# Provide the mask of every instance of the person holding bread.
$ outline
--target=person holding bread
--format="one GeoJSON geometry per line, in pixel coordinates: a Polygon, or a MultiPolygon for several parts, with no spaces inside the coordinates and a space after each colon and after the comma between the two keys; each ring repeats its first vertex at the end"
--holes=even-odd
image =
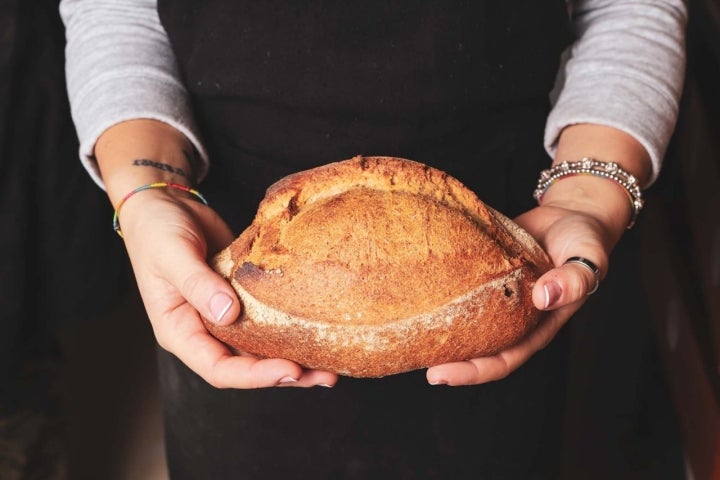
{"type": "Polygon", "coordinates": [[[63,0],[60,7],[67,34],[67,80],[82,161],[116,208],[115,227],[122,235],[160,350],[160,372],[165,404],[168,465],[172,478],[557,478],[568,345],[565,323],[604,282],[613,248],[642,211],[642,191],[656,180],[676,119],[684,71],[685,6],[682,0],[624,1],[446,2],[407,0],[392,2],[250,2],[141,0],[110,2],[63,0]],[[269,186],[288,175],[362,154],[408,158],[452,175],[492,208],[513,219],[537,240],[553,265],[532,286],[532,305],[546,314],[535,329],[517,343],[493,355],[445,363],[379,378],[353,378],[301,365],[288,359],[259,357],[235,351],[209,333],[203,320],[222,327],[234,324],[245,308],[232,285],[208,261],[249,225],[269,186]]]}

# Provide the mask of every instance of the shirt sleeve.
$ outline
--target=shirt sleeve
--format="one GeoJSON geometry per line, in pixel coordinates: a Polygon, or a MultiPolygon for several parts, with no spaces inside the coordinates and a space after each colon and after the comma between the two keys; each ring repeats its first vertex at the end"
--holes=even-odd
{"type": "Polygon", "coordinates": [[[99,186],[104,187],[94,156],[94,146],[99,136],[112,125],[131,119],[146,118],[165,122],[181,132],[194,144],[202,159],[198,181],[204,176],[207,169],[207,155],[192,116],[188,95],[183,85],[169,41],[158,17],[156,0],[61,0],[60,12],[66,31],[66,76],[73,119],[80,143],[79,154],[84,165],[99,186]]]}
{"type": "Polygon", "coordinates": [[[676,123],[685,72],[685,31],[687,19],[687,9],[684,0],[579,0],[572,5],[571,16],[577,39],[568,51],[567,60],[559,76],[558,97],[547,121],[545,133],[545,147],[552,157],[555,152],[558,138],[563,128],[572,124],[585,123],[601,124],[619,129],[631,135],[645,147],[652,161],[651,184],[657,178],[668,144],[676,123]]]}

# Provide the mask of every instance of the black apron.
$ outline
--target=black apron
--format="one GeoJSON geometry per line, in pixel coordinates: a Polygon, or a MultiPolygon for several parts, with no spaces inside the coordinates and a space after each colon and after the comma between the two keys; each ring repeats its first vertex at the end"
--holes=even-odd
{"type": "MultiPolygon", "coordinates": [[[[159,1],[159,14],[175,51],[211,161],[211,171],[200,187],[212,205],[237,233],[249,224],[268,185],[290,173],[361,154],[401,156],[429,164],[456,176],[486,202],[511,217],[533,206],[531,194],[538,174],[550,161],[542,146],[543,131],[560,55],[570,39],[565,0],[439,2],[435,0],[329,2],[323,1],[159,1]]],[[[166,403],[168,460],[172,478],[519,478],[552,478],[559,450],[567,341],[561,337],[506,380],[482,386],[457,388],[428,386],[423,371],[370,380],[342,378],[334,388],[215,391],[170,355],[161,352],[162,381],[166,403]]]]}

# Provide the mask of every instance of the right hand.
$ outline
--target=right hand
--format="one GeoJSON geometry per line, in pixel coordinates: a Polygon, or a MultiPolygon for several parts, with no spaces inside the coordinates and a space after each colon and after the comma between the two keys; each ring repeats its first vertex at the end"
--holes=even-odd
{"type": "Polygon", "coordinates": [[[261,359],[244,355],[235,355],[223,344],[210,335],[202,323],[201,316],[224,325],[235,321],[242,307],[234,291],[225,279],[211,269],[206,261],[209,252],[217,251],[234,240],[231,231],[215,212],[183,192],[166,188],[142,191],[129,199],[121,212],[122,231],[141,295],[159,345],[175,355],[211,385],[221,388],[254,388],[280,385],[295,386],[333,385],[337,380],[337,375],[327,372],[304,370],[299,364],[283,359],[261,359]]]}
{"type": "MultiPolygon", "coordinates": [[[[299,364],[283,359],[260,359],[247,355],[236,355],[224,344],[209,334],[203,323],[202,318],[224,325],[234,322],[243,308],[231,285],[207,264],[208,256],[228,245],[235,238],[229,228],[212,209],[199,202],[187,192],[172,188],[154,188],[138,192],[126,200],[119,213],[120,226],[141,295],[156,338],[160,346],[173,354],[211,385],[220,388],[255,388],[281,385],[307,387],[318,385],[333,386],[339,378],[333,373],[303,369],[299,364]]],[[[117,124],[105,131],[95,146],[95,155],[111,202],[115,205],[130,191],[138,186],[159,181],[188,184],[188,179],[166,170],[134,167],[133,159],[150,159],[189,171],[192,167],[185,162],[184,151],[193,150],[187,139],[172,127],[157,121],[140,119],[117,124]]]]}

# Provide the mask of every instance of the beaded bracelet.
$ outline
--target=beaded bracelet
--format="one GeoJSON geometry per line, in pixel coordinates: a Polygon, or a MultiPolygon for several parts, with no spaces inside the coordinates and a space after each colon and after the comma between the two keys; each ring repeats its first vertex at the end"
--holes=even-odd
{"type": "Polygon", "coordinates": [[[189,193],[195,196],[202,201],[203,204],[208,205],[207,201],[201,193],[190,187],[179,184],[164,182],[155,182],[138,187],[130,192],[121,199],[114,212],[113,219],[113,228],[122,239],[123,235],[119,223],[119,213],[121,208],[126,201],[135,194],[141,191],[156,188],[172,188],[181,190],[189,193]]]}
{"type": "Polygon", "coordinates": [[[644,205],[642,193],[637,180],[634,176],[620,167],[617,163],[600,161],[587,157],[575,162],[569,162],[565,161],[551,168],[542,171],[533,196],[539,204],[545,193],[555,181],[568,176],[583,174],[597,176],[614,181],[624,189],[628,195],[631,204],[632,214],[627,229],[631,229],[644,205]]]}

